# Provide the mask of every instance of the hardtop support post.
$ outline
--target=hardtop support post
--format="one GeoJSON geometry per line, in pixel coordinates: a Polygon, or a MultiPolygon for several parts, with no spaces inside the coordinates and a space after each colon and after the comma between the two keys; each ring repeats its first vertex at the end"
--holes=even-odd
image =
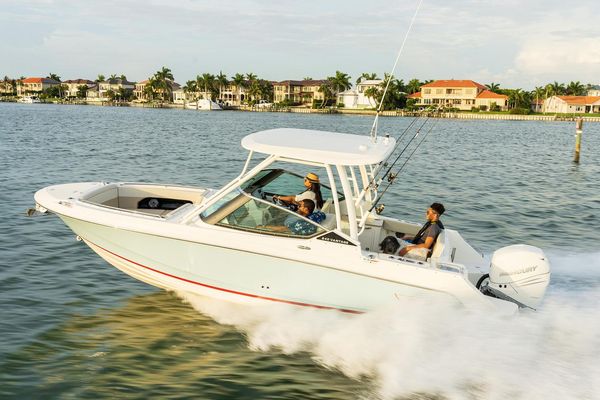
{"type": "Polygon", "coordinates": [[[344,165],[336,165],[342,186],[343,192],[346,199],[346,204],[348,216],[348,220],[350,232],[350,237],[355,240],[358,240],[358,235],[356,217],[356,210],[354,202],[354,198],[352,190],[349,184],[348,179],[344,165]]]}

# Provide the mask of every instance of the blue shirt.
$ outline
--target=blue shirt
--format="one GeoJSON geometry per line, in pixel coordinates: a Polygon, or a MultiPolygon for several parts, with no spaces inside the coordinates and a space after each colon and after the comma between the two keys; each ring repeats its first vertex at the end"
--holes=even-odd
{"type": "MultiPolygon", "coordinates": [[[[306,236],[314,234],[317,230],[317,226],[303,219],[294,216],[290,216],[285,220],[285,225],[293,234],[298,235],[306,236]]],[[[308,219],[317,223],[319,223],[325,219],[326,215],[320,211],[316,211],[307,216],[308,219]]]]}

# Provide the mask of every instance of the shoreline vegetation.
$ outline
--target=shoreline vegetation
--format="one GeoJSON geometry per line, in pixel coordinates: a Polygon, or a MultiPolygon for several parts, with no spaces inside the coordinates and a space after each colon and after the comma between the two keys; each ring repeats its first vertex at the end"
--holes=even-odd
{"type": "MultiPolygon", "coordinates": [[[[600,114],[570,114],[548,113],[514,114],[507,112],[435,111],[411,111],[399,109],[400,110],[388,110],[380,111],[380,117],[421,117],[457,119],[496,120],[529,121],[574,121],[580,118],[586,122],[600,122],[600,114]]],[[[375,116],[378,112],[373,109],[348,109],[332,107],[326,108],[317,108],[286,106],[280,107],[275,105],[271,107],[241,106],[231,106],[223,109],[229,111],[254,112],[282,112],[304,114],[356,115],[369,116],[375,116]]],[[[67,105],[78,105],[145,108],[180,109],[186,109],[185,104],[150,102],[145,103],[118,101],[114,102],[108,101],[99,102],[83,101],[67,101],[60,99],[46,99],[39,103],[44,104],[67,105]]],[[[17,98],[2,98],[0,102],[6,102],[17,103],[17,98]]],[[[203,112],[213,112],[208,110],[199,110],[203,112]]],[[[188,110],[197,112],[198,110],[188,110]]]]}
{"type": "Polygon", "coordinates": [[[252,73],[243,74],[237,73],[229,79],[222,71],[217,75],[206,73],[199,75],[182,86],[175,82],[173,74],[169,68],[164,67],[146,80],[139,82],[130,82],[125,75],[98,76],[94,81],[83,79],[61,81],[61,77],[51,72],[46,78],[26,78],[12,79],[6,76],[0,82],[0,102],[22,102],[24,97],[34,97],[36,103],[70,104],[156,108],[185,108],[190,105],[198,107],[201,100],[216,102],[222,109],[252,112],[283,112],[315,114],[376,115],[379,108],[381,116],[425,116],[441,118],[507,120],[569,121],[581,118],[586,121],[600,122],[599,110],[595,103],[590,107],[586,104],[582,113],[577,106],[574,113],[559,113],[573,110],[550,110],[540,107],[541,103],[556,96],[584,97],[592,91],[598,92],[600,87],[571,81],[568,85],[557,82],[537,87],[532,92],[521,89],[503,89],[496,83],[482,85],[472,81],[440,81],[412,79],[406,83],[386,73],[381,80],[376,73],[363,73],[356,81],[357,89],[361,84],[360,94],[367,103],[358,103],[351,107],[344,106],[345,95],[353,86],[350,75],[339,71],[323,80],[314,80],[307,76],[301,81],[288,81],[276,82],[263,79],[252,73]],[[436,94],[446,90],[446,97],[439,99],[423,98],[423,105],[419,100],[422,88],[429,89],[435,82],[468,82],[477,86],[476,90],[485,89],[486,98],[501,99],[502,104],[493,101],[489,104],[456,98],[447,97],[447,93],[465,95],[453,89],[440,89],[437,84],[436,94]]]}

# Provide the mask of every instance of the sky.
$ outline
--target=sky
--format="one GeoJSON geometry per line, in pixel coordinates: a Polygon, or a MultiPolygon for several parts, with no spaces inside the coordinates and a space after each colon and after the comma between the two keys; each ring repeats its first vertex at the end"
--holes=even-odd
{"type": "MultiPolygon", "coordinates": [[[[142,81],[164,66],[171,69],[177,82],[183,83],[201,73],[253,73],[264,79],[277,80],[312,78],[323,79],[339,70],[351,76],[352,83],[364,72],[375,72],[380,77],[391,70],[419,0],[343,0],[262,1],[254,0],[205,1],[187,0],[0,0],[0,75],[9,77],[58,75],[63,79],[94,79],[99,75],[124,74],[132,81],[142,81]]],[[[394,74],[406,82],[411,79],[471,79],[483,84],[498,83],[503,88],[522,88],[528,90],[555,81],[600,84],[600,2],[596,0],[423,0],[394,74]]]]}

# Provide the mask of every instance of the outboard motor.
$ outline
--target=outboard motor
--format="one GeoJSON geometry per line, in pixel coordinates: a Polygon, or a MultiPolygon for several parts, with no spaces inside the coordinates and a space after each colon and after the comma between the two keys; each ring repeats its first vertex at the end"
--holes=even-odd
{"type": "Polygon", "coordinates": [[[482,292],[498,298],[513,302],[522,307],[536,308],[542,300],[550,279],[550,265],[542,250],[536,247],[525,245],[511,245],[495,251],[492,256],[489,274],[489,281],[486,286],[481,287],[482,292]]]}

